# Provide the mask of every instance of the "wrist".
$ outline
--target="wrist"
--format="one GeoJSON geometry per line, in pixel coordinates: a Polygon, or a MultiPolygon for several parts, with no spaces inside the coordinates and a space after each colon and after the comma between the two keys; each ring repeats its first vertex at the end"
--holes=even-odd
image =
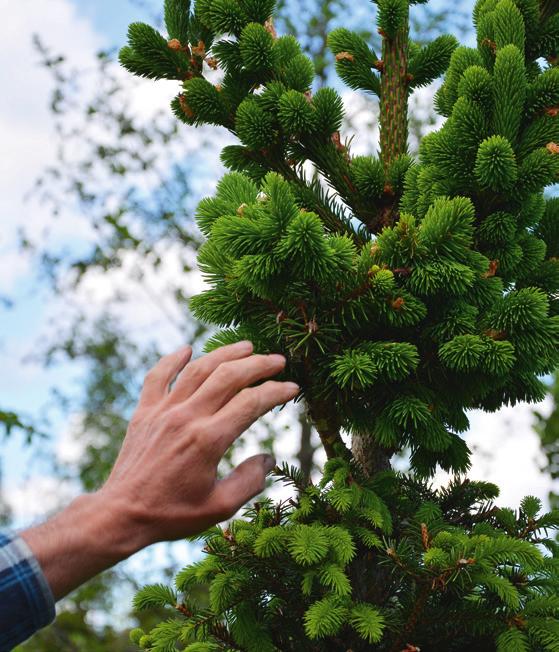
{"type": "Polygon", "coordinates": [[[132,513],[118,500],[105,495],[101,490],[90,494],[84,494],[73,501],[65,511],[67,518],[75,523],[75,530],[78,526],[81,531],[75,533],[80,548],[95,556],[106,557],[111,565],[122,561],[141,549],[137,528],[132,513]]]}
{"type": "Polygon", "coordinates": [[[157,540],[152,536],[151,515],[146,515],[138,504],[106,489],[103,488],[95,493],[81,498],[90,498],[92,504],[97,515],[95,526],[95,530],[103,530],[110,533],[107,544],[119,560],[125,559],[137,552],[152,544],[157,540]]]}
{"type": "Polygon", "coordinates": [[[100,491],[80,496],[61,512],[46,522],[22,532],[21,536],[29,546],[37,559],[57,601],[87,580],[130,556],[149,543],[140,519],[120,500],[100,491]]]}

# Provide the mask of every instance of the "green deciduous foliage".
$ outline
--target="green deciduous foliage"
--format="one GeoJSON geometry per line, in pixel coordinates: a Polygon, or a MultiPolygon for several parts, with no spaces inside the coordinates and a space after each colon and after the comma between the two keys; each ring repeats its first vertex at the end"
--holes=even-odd
{"type": "MultiPolygon", "coordinates": [[[[221,158],[231,171],[198,209],[198,223],[206,238],[198,260],[211,288],[190,302],[195,315],[226,330],[211,343],[251,338],[260,352],[282,351],[288,359],[286,374],[298,382],[329,459],[319,485],[307,484],[296,470],[277,470],[297,488],[292,503],[261,501],[226,529],[214,528],[205,535],[207,559],[178,575],[176,616],[135,638],[142,649],[241,650],[400,650],[404,649],[553,650],[559,646],[557,549],[551,531],[559,525],[558,512],[543,513],[537,499],[526,498],[518,511],[496,508],[497,487],[457,478],[447,489],[433,491],[428,480],[438,466],[460,475],[469,469],[469,450],[460,435],[468,428],[467,409],[492,409],[544,397],[543,375],[557,368],[559,336],[557,201],[544,199],[543,190],[556,181],[559,170],[555,73],[559,43],[559,12],[553,3],[530,0],[478,0],[474,13],[478,47],[464,47],[445,37],[421,46],[409,40],[409,0],[377,0],[377,20],[383,41],[377,53],[360,35],[338,28],[329,37],[340,77],[350,86],[380,97],[380,157],[354,157],[339,132],[344,108],[334,88],[312,92],[311,65],[292,38],[277,35],[272,22],[273,4],[256,0],[197,1],[191,11],[177,0],[175,9],[182,12],[183,38],[155,36],[149,28],[133,26],[121,62],[136,75],[178,79],[183,87],[172,105],[176,116],[188,125],[218,124],[237,135],[241,144],[226,147],[221,158]],[[423,139],[417,161],[408,156],[408,101],[414,86],[425,85],[447,69],[435,102],[445,126],[423,139]],[[390,456],[407,447],[414,476],[403,477],[390,470],[390,456]],[[191,585],[209,583],[210,607],[203,610],[190,596],[191,585]]],[[[147,587],[142,599],[157,600],[162,587],[147,587]]]]}
{"type": "Polygon", "coordinates": [[[22,415],[11,411],[5,411],[0,408],[0,426],[3,430],[3,435],[9,437],[14,431],[18,431],[24,434],[27,443],[31,443],[34,437],[42,436],[42,432],[38,431],[37,427],[30,422],[26,421],[22,415]]]}

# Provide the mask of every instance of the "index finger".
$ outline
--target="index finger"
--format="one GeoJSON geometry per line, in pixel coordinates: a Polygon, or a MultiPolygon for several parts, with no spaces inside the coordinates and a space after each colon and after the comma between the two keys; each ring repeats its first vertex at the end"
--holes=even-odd
{"type": "Polygon", "coordinates": [[[256,382],[276,375],[284,369],[286,362],[285,356],[279,355],[253,355],[243,359],[225,362],[220,365],[189,399],[189,405],[195,413],[212,414],[221,408],[240,391],[256,382]]]}
{"type": "Polygon", "coordinates": [[[159,401],[165,397],[168,392],[169,386],[178,373],[186,366],[190,359],[192,354],[192,347],[186,346],[173,353],[163,356],[153,368],[146,374],[140,396],[138,406],[144,406],[151,405],[159,401]]]}
{"type": "Polygon", "coordinates": [[[190,363],[178,377],[174,387],[167,400],[171,403],[178,403],[183,401],[190,397],[222,363],[247,357],[251,355],[253,351],[253,346],[251,342],[243,341],[232,345],[221,347],[205,355],[190,363]]]}

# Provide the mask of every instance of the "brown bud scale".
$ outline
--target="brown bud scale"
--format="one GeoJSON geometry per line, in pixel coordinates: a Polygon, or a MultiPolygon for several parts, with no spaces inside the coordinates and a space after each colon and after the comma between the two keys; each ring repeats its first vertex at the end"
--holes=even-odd
{"type": "Polygon", "coordinates": [[[168,41],[167,45],[168,45],[169,49],[176,51],[182,50],[182,46],[180,41],[179,40],[175,38],[168,41]]]}
{"type": "Polygon", "coordinates": [[[337,61],[341,61],[346,60],[352,62],[354,62],[355,58],[354,55],[346,51],[342,51],[335,55],[336,62],[337,61]]]}

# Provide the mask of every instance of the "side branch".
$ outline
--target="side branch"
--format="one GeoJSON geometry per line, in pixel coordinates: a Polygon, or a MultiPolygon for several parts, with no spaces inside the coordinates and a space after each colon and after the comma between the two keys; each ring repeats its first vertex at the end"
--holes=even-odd
{"type": "Polygon", "coordinates": [[[323,401],[309,401],[308,405],[310,417],[319,435],[322,444],[326,452],[327,458],[330,459],[337,457],[351,458],[351,453],[344,443],[340,433],[340,427],[334,411],[330,405],[323,401]]]}

